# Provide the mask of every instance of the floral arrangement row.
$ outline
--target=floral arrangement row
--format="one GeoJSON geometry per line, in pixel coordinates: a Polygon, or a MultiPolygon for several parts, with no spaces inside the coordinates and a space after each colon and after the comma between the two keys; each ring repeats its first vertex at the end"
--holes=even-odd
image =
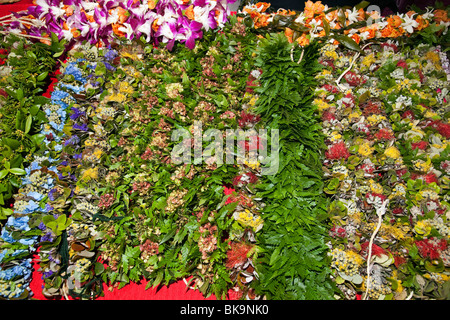
{"type": "Polygon", "coordinates": [[[323,190],[322,159],[325,146],[319,118],[316,113],[316,106],[313,102],[313,94],[316,83],[315,74],[322,68],[318,62],[318,42],[301,50],[295,50],[282,33],[277,33],[261,39],[257,49],[256,64],[263,71],[259,79],[260,86],[254,90],[258,95],[254,111],[260,118],[265,127],[280,130],[278,162],[279,166],[275,174],[263,176],[255,186],[256,196],[266,204],[262,211],[264,225],[257,237],[259,253],[254,263],[259,278],[255,285],[256,292],[271,300],[327,300],[332,298],[334,289],[331,281],[327,257],[328,248],[326,244],[328,227],[326,223],[328,200],[323,190]]]}
{"type": "Polygon", "coordinates": [[[13,194],[20,185],[20,177],[25,174],[24,167],[30,164],[30,153],[39,150],[42,140],[39,130],[43,122],[48,121],[40,107],[49,99],[42,96],[47,86],[50,75],[56,65],[57,61],[53,56],[63,47],[58,43],[53,43],[51,47],[38,43],[32,43],[14,36],[9,36],[4,39],[0,46],[0,132],[1,136],[0,141],[0,219],[4,219],[12,213],[10,207],[13,194]]]}
{"type": "Polygon", "coordinates": [[[331,203],[328,210],[330,218],[330,254],[333,278],[341,291],[340,296],[350,300],[360,296],[364,299],[445,299],[445,287],[449,282],[449,204],[448,199],[449,177],[448,162],[450,129],[447,98],[449,73],[447,56],[440,47],[421,44],[416,47],[400,46],[399,42],[381,42],[365,46],[361,56],[330,43],[321,48],[320,63],[324,65],[322,72],[317,75],[320,85],[316,90],[315,103],[322,118],[323,131],[326,137],[327,150],[323,164],[327,179],[324,191],[330,195],[331,203]]]}
{"type": "MultiPolygon", "coordinates": [[[[52,56],[55,52],[46,45],[39,43],[31,43],[23,39],[12,36],[7,38],[8,50],[3,49],[8,54],[3,65],[4,81],[3,99],[1,108],[3,116],[1,120],[2,130],[2,154],[3,158],[1,175],[2,189],[0,195],[3,205],[9,205],[2,212],[0,218],[7,221],[1,228],[0,243],[0,297],[10,299],[22,299],[29,298],[33,295],[29,286],[33,269],[31,256],[35,253],[39,232],[31,227],[35,215],[46,212],[47,207],[40,206],[53,182],[57,170],[53,163],[54,161],[44,141],[48,129],[59,116],[64,116],[63,109],[53,110],[48,108],[49,98],[40,95],[47,84],[49,74],[57,62],[52,56]]],[[[64,49],[58,45],[59,50],[64,49]]]]}
{"type": "Polygon", "coordinates": [[[163,0],[159,1],[151,0],[140,1],[136,0],[131,1],[105,0],[100,1],[80,0],[61,1],[51,0],[36,0],[34,5],[22,12],[12,14],[1,19],[0,23],[9,27],[3,32],[8,32],[48,43],[51,33],[57,34],[59,40],[66,40],[69,44],[74,42],[81,43],[87,41],[93,45],[99,42],[107,44],[120,38],[131,40],[136,39],[157,45],[161,42],[165,43],[170,50],[176,42],[181,42],[191,49],[195,46],[195,41],[202,37],[202,32],[223,27],[227,20],[230,13],[228,6],[233,0],[223,0],[215,1],[205,0],[179,1],[163,0]]]}
{"type": "Polygon", "coordinates": [[[47,162],[33,164],[33,174],[46,182],[47,195],[41,198],[27,225],[38,238],[40,271],[44,281],[43,294],[48,297],[96,298],[106,283],[111,288],[120,288],[131,281],[148,280],[148,287],[156,286],[194,275],[187,283],[205,294],[225,298],[230,288],[235,287],[235,297],[255,296],[248,284],[255,276],[250,253],[255,251],[255,233],[262,228],[262,220],[258,216],[258,209],[245,187],[248,177],[254,176],[258,165],[218,166],[213,162],[185,164],[173,163],[170,156],[171,132],[182,126],[191,132],[195,121],[202,121],[206,128],[230,128],[251,126],[257,119],[244,111],[246,105],[254,103],[251,93],[254,77],[247,79],[252,69],[253,38],[243,24],[233,21],[223,33],[205,33],[205,40],[193,50],[177,47],[177,54],[151,47],[119,46],[117,50],[86,45],[71,52],[62,69],[57,89],[52,93],[52,103],[44,108],[64,117],[46,127],[45,140],[55,151],[48,159],[55,159],[50,166],[47,162]]]}
{"type": "Polygon", "coordinates": [[[315,39],[325,38],[329,37],[353,50],[357,50],[360,42],[379,38],[390,39],[402,37],[413,37],[420,33],[425,34],[425,39],[432,40],[437,34],[441,35],[447,33],[450,20],[445,9],[427,8],[426,12],[416,12],[412,10],[402,14],[396,14],[384,17],[380,11],[376,11],[373,6],[369,6],[366,12],[364,8],[368,6],[370,2],[364,1],[350,9],[329,7],[319,2],[306,1],[303,12],[281,9],[269,13],[270,3],[260,2],[253,4],[247,5],[238,14],[244,21],[248,21],[255,29],[280,31],[284,32],[289,41],[305,46],[315,39]]]}

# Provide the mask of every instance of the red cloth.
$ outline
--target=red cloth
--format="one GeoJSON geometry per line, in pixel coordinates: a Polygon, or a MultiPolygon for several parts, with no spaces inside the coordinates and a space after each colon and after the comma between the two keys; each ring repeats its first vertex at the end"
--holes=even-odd
{"type": "Polygon", "coordinates": [[[30,6],[33,5],[33,0],[22,0],[20,1],[15,3],[7,4],[0,4],[0,17],[2,17],[10,14],[13,12],[17,12],[25,10],[30,6]]]}

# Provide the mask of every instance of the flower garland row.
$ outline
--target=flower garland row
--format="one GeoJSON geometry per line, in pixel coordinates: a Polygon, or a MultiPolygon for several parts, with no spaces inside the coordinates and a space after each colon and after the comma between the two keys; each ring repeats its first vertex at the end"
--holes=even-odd
{"type": "Polygon", "coordinates": [[[448,121],[448,103],[446,96],[448,89],[448,60],[440,48],[422,44],[416,48],[402,47],[396,42],[383,42],[365,47],[362,57],[332,44],[327,44],[322,48],[320,61],[325,67],[317,77],[322,85],[316,91],[316,104],[321,115],[328,148],[325,154],[324,168],[327,179],[325,191],[333,197],[329,208],[330,222],[330,256],[334,279],[346,299],[354,299],[359,294],[364,299],[411,299],[444,298],[441,288],[449,279],[449,213],[448,192],[449,176],[448,163],[450,128],[448,121]]]}
{"type": "MultiPolygon", "coordinates": [[[[21,299],[28,298],[33,295],[29,286],[33,270],[31,256],[34,254],[39,232],[31,228],[29,224],[32,220],[34,215],[46,211],[46,207],[42,206],[43,200],[46,196],[48,189],[53,183],[53,176],[56,171],[52,158],[44,143],[46,129],[52,121],[51,117],[46,117],[53,111],[41,106],[50,100],[41,95],[50,73],[55,64],[55,59],[51,56],[56,53],[41,44],[35,44],[13,36],[4,38],[3,46],[8,46],[1,52],[6,56],[2,59],[0,70],[2,87],[0,106],[2,111],[1,124],[2,139],[1,143],[2,155],[2,163],[0,191],[0,204],[9,206],[1,209],[0,218],[6,222],[1,228],[0,243],[0,297],[10,299],[21,299]],[[44,167],[45,174],[41,177],[36,172],[44,167]]],[[[64,112],[58,109],[58,113],[64,112]]]]}
{"type": "Polygon", "coordinates": [[[1,18],[0,23],[10,26],[6,32],[12,33],[47,42],[51,33],[56,34],[60,40],[64,39],[68,42],[73,41],[80,43],[87,41],[93,44],[100,42],[108,44],[115,39],[122,38],[131,39],[139,39],[156,45],[160,42],[166,43],[168,48],[172,48],[175,42],[185,43],[186,47],[192,49],[195,45],[195,41],[202,37],[202,33],[211,29],[221,28],[226,22],[230,13],[228,4],[235,1],[225,0],[214,1],[206,0],[184,1],[162,0],[129,1],[107,0],[98,1],[72,0],[63,2],[54,0],[36,0],[34,6],[29,7],[26,11],[1,18]]]}
{"type": "Polygon", "coordinates": [[[331,8],[319,2],[307,1],[303,12],[280,9],[272,14],[265,11],[270,7],[270,3],[260,2],[246,6],[237,14],[244,19],[250,18],[255,29],[268,29],[283,30],[290,42],[295,42],[302,46],[307,45],[316,38],[330,37],[355,49],[360,42],[380,38],[397,38],[403,36],[409,37],[418,32],[428,30],[432,33],[446,33],[450,24],[450,19],[447,15],[447,10],[428,8],[426,12],[422,14],[411,11],[404,14],[396,14],[385,17],[381,16],[381,11],[365,11],[363,7],[356,6],[351,9],[331,8]]]}
{"type": "Polygon", "coordinates": [[[47,201],[48,206],[65,208],[66,219],[54,216],[43,218],[44,226],[39,223],[45,235],[40,252],[45,287],[43,293],[48,297],[61,295],[91,299],[101,292],[102,283],[120,288],[130,281],[139,281],[143,277],[148,281],[147,288],[193,275],[190,282],[206,296],[213,294],[223,299],[234,282],[238,297],[247,295],[254,297],[246,285],[255,277],[251,264],[249,251],[254,252],[254,233],[262,228],[262,220],[258,218],[257,207],[244,189],[235,193],[227,186],[225,199],[223,184],[228,182],[238,189],[249,182],[245,180],[252,175],[250,167],[245,165],[240,173],[232,167],[217,166],[213,161],[205,164],[175,165],[170,157],[168,137],[176,124],[188,127],[191,132],[194,120],[202,120],[205,126],[213,126],[212,119],[218,127],[233,128],[234,123],[246,128],[255,121],[244,112],[238,120],[241,103],[253,103],[252,95],[236,96],[236,92],[242,92],[251,82],[242,77],[250,72],[250,46],[242,46],[246,31],[246,27],[234,20],[227,33],[207,34],[208,45],[202,44],[193,51],[179,56],[165,50],[124,46],[118,51],[92,48],[84,53],[76,50],[63,72],[60,87],[81,89],[71,96],[58,92],[72,112],[66,126],[60,126],[64,131],[58,168],[62,172],[47,201]],[[214,103],[197,101],[212,96],[214,103]],[[95,87],[98,94],[84,94],[83,87],[87,93],[95,87]],[[55,230],[48,230],[55,222],[58,226],[55,230]],[[109,77],[103,77],[108,69],[109,77]]]}

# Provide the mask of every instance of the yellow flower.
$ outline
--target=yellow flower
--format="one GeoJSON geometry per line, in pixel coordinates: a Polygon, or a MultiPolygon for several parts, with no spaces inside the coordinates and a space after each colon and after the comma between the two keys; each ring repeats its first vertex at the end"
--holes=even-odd
{"type": "Polygon", "coordinates": [[[399,151],[395,146],[391,146],[385,150],[384,155],[385,155],[390,158],[394,159],[398,159],[400,157],[400,153],[399,151]]]}
{"type": "Polygon", "coordinates": [[[101,155],[102,157],[103,151],[101,149],[97,148],[96,148],[93,153],[94,156],[98,159],[100,159],[101,155]]]}
{"type": "Polygon", "coordinates": [[[438,114],[437,113],[430,110],[427,110],[424,115],[424,117],[428,118],[432,118],[438,116],[438,114]]]}
{"type": "Polygon", "coordinates": [[[374,149],[373,147],[372,149],[367,141],[359,146],[358,153],[363,156],[369,156],[373,153],[374,149]]]}
{"type": "Polygon", "coordinates": [[[360,118],[361,114],[360,112],[356,111],[352,112],[352,113],[348,115],[348,119],[350,122],[354,119],[356,120],[360,118]]]}
{"type": "Polygon", "coordinates": [[[81,179],[85,181],[88,181],[92,179],[97,179],[98,177],[98,168],[87,168],[83,173],[81,179]]]}
{"type": "Polygon", "coordinates": [[[132,86],[130,86],[128,82],[124,81],[125,82],[120,82],[119,89],[120,92],[122,93],[129,94],[133,94],[134,90],[132,86]]]}
{"type": "Polygon", "coordinates": [[[366,67],[370,67],[376,60],[373,53],[369,54],[371,55],[368,55],[363,59],[362,64],[366,66],[366,67]]]}
{"type": "Polygon", "coordinates": [[[372,126],[377,124],[386,119],[387,118],[381,115],[374,114],[368,117],[367,116],[367,120],[372,126]]]}
{"type": "Polygon", "coordinates": [[[384,191],[382,186],[378,183],[371,179],[369,181],[371,191],[374,193],[382,194],[383,192],[384,191]]]}
{"type": "Polygon", "coordinates": [[[328,103],[321,99],[315,99],[314,102],[315,105],[317,105],[319,113],[320,112],[324,110],[329,108],[331,106],[328,103]]]}
{"type": "Polygon", "coordinates": [[[414,229],[418,234],[420,234],[424,236],[428,236],[431,231],[432,227],[430,223],[429,222],[425,220],[420,220],[422,221],[418,221],[415,226],[414,229]]]}
{"type": "Polygon", "coordinates": [[[417,170],[424,173],[430,172],[428,171],[431,170],[433,166],[431,162],[431,159],[427,159],[427,161],[419,160],[413,161],[414,167],[417,170]]]}

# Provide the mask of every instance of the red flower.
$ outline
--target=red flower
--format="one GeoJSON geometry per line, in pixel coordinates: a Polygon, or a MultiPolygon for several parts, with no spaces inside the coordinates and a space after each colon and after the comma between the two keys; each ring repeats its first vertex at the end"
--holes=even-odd
{"type": "Polygon", "coordinates": [[[348,84],[351,86],[355,87],[360,85],[366,82],[366,80],[361,78],[361,76],[360,76],[355,73],[351,71],[348,71],[345,75],[344,77],[348,84]]]}
{"type": "Polygon", "coordinates": [[[439,184],[439,182],[436,175],[433,173],[429,173],[423,176],[424,180],[427,184],[429,184],[433,182],[436,182],[434,183],[439,184]]]}
{"type": "Polygon", "coordinates": [[[400,60],[398,61],[396,66],[399,67],[403,67],[401,68],[407,69],[408,67],[407,63],[403,60],[400,60]]]}
{"type": "Polygon", "coordinates": [[[421,142],[413,143],[411,145],[413,150],[415,150],[417,148],[421,150],[425,150],[428,144],[428,142],[424,141],[419,141],[421,142]]]}
{"type": "Polygon", "coordinates": [[[345,238],[346,236],[346,230],[343,228],[339,226],[334,226],[330,229],[330,231],[329,233],[331,237],[336,238],[334,237],[345,238]]]}
{"type": "Polygon", "coordinates": [[[414,113],[410,110],[405,111],[402,115],[402,118],[408,118],[412,120],[416,119],[415,118],[414,113]]]}
{"type": "Polygon", "coordinates": [[[255,183],[258,179],[256,175],[251,172],[236,176],[233,180],[233,185],[238,185],[241,183],[247,184],[251,183],[255,183]]]}
{"type": "Polygon", "coordinates": [[[234,242],[232,243],[231,244],[231,249],[227,251],[227,259],[225,265],[228,269],[236,268],[241,266],[246,262],[248,258],[247,255],[249,251],[253,248],[253,245],[242,242],[238,243],[234,242]]]}
{"type": "Polygon", "coordinates": [[[260,121],[260,116],[251,114],[244,111],[242,111],[241,114],[240,118],[238,121],[239,126],[242,128],[247,127],[245,126],[250,126],[260,121]]]}
{"type": "Polygon", "coordinates": [[[323,88],[329,92],[334,94],[339,92],[339,90],[336,86],[328,84],[324,84],[326,85],[323,85],[323,88]]]}
{"type": "Polygon", "coordinates": [[[406,263],[407,259],[403,257],[395,255],[393,256],[394,260],[394,264],[397,268],[401,265],[405,263],[406,263]]]}
{"type": "MultiPolygon", "coordinates": [[[[372,244],[372,250],[371,255],[374,256],[380,256],[387,253],[386,252],[383,248],[375,244],[372,244]]],[[[369,245],[369,241],[367,241],[361,244],[361,246],[360,255],[365,259],[369,258],[368,257],[369,249],[368,250],[369,245]]]]}
{"type": "Polygon", "coordinates": [[[8,97],[8,95],[6,91],[4,89],[0,88],[0,95],[6,98],[8,97]]]}
{"type": "Polygon", "coordinates": [[[238,143],[239,147],[243,149],[247,152],[248,151],[263,150],[264,148],[264,144],[263,146],[262,139],[258,136],[250,136],[250,141],[244,140],[246,141],[238,141],[238,143]]]}
{"type": "Polygon", "coordinates": [[[323,112],[322,119],[323,122],[327,121],[331,122],[330,121],[336,120],[336,117],[334,113],[327,110],[326,110],[323,112]]]}
{"type": "Polygon", "coordinates": [[[447,242],[444,238],[439,240],[435,238],[432,237],[428,239],[419,240],[415,241],[416,247],[418,248],[419,252],[424,258],[437,259],[440,257],[440,252],[446,249],[447,247],[447,242]]]}
{"type": "Polygon", "coordinates": [[[441,122],[440,120],[437,120],[433,121],[429,121],[426,125],[426,127],[431,127],[437,130],[439,133],[440,134],[447,139],[449,139],[450,137],[450,124],[441,122]]]}
{"type": "Polygon", "coordinates": [[[326,158],[330,160],[338,160],[343,158],[346,159],[350,156],[350,154],[344,142],[342,141],[341,141],[332,145],[331,145],[325,153],[326,158]]]}
{"type": "Polygon", "coordinates": [[[394,136],[391,130],[385,128],[381,128],[375,135],[375,137],[379,140],[390,140],[394,139],[394,136]]]}

